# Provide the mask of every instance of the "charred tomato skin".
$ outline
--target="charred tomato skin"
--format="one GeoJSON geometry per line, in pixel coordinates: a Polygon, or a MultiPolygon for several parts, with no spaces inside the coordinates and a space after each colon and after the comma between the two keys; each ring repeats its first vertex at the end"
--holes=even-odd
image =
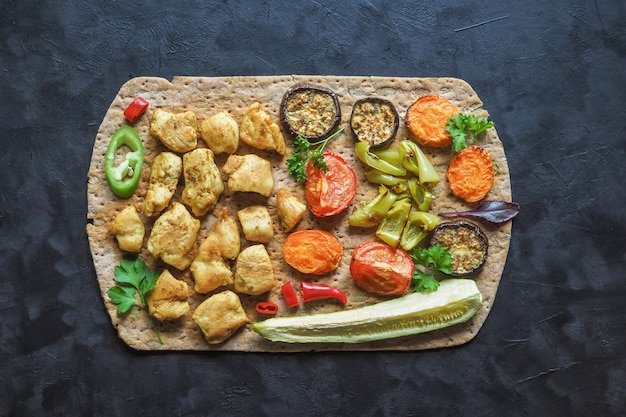
{"type": "Polygon", "coordinates": [[[479,272],[487,261],[488,253],[488,238],[481,228],[477,225],[471,222],[462,220],[451,222],[441,223],[434,229],[429,242],[430,247],[436,244],[443,245],[453,258],[451,275],[456,276],[466,276],[479,272]]]}
{"type": "Polygon", "coordinates": [[[401,248],[397,248],[382,242],[374,241],[368,241],[357,246],[353,252],[350,262],[350,273],[355,283],[366,292],[382,296],[392,296],[404,294],[409,286],[414,269],[414,264],[409,254],[401,248]]]}
{"type": "Polygon", "coordinates": [[[368,97],[356,101],[353,106],[350,121],[350,127],[357,141],[364,141],[369,143],[371,149],[379,149],[386,148],[395,137],[399,126],[399,115],[395,107],[391,101],[377,97],[368,97]]]}
{"type": "Polygon", "coordinates": [[[280,121],[292,137],[301,136],[311,142],[319,141],[324,139],[337,129],[341,122],[341,109],[336,93],[331,89],[321,86],[304,83],[297,83],[290,87],[283,96],[280,106],[280,121]],[[329,107],[325,110],[315,107],[320,104],[329,107]],[[321,117],[321,121],[312,119],[321,117]]]}

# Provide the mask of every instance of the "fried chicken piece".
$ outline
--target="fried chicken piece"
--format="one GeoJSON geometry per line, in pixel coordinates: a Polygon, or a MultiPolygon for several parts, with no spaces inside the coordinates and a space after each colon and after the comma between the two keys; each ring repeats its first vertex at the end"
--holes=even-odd
{"type": "Polygon", "coordinates": [[[291,192],[284,188],[280,188],[276,194],[278,215],[282,226],[285,230],[287,232],[291,231],[303,217],[306,211],[306,205],[297,199],[291,192]]]}
{"type": "Polygon", "coordinates": [[[203,139],[212,151],[216,154],[225,153],[232,154],[237,151],[239,144],[239,127],[236,121],[227,112],[223,111],[205,119],[202,123],[200,128],[200,132],[203,139]]]}
{"type": "Polygon", "coordinates": [[[229,217],[227,209],[223,208],[218,215],[214,228],[205,239],[200,246],[190,268],[195,284],[194,288],[197,293],[207,293],[221,286],[226,286],[233,283],[233,274],[229,265],[225,258],[231,259],[235,259],[239,253],[240,249],[240,242],[239,229],[237,223],[229,217]]]}
{"type": "Polygon", "coordinates": [[[150,132],[158,139],[169,149],[175,152],[184,153],[196,148],[197,144],[197,122],[195,114],[190,111],[179,113],[171,113],[162,109],[158,108],[154,110],[150,124],[150,132]]]}
{"type": "Polygon", "coordinates": [[[241,243],[240,240],[240,231],[237,222],[228,216],[228,209],[225,207],[219,211],[215,225],[211,235],[215,241],[215,245],[219,248],[220,253],[224,258],[234,260],[240,252],[241,243]]]}
{"type": "Polygon", "coordinates": [[[161,274],[157,280],[156,285],[147,298],[149,315],[160,321],[171,320],[175,320],[187,314],[190,308],[188,303],[189,291],[187,283],[177,279],[166,269],[161,274]]]}
{"type": "Polygon", "coordinates": [[[221,286],[226,286],[233,283],[233,274],[229,266],[221,254],[218,247],[214,244],[213,239],[207,237],[200,246],[197,254],[190,266],[190,270],[193,276],[195,284],[193,289],[199,293],[205,294],[221,286]]]}
{"type": "Polygon", "coordinates": [[[176,190],[180,176],[182,172],[182,159],[177,155],[171,152],[161,152],[153,161],[150,173],[149,187],[144,199],[142,213],[148,217],[159,215],[169,204],[176,190]]]}
{"type": "Polygon", "coordinates": [[[274,181],[272,173],[271,163],[267,160],[253,154],[247,154],[245,155],[230,155],[227,160],[223,168],[224,173],[228,175],[228,187],[231,192],[255,192],[267,197],[272,195],[274,187],[274,181]]]}
{"type": "Polygon", "coordinates": [[[265,150],[274,150],[283,156],[286,150],[285,141],[279,126],[275,120],[260,108],[260,103],[256,102],[249,106],[244,115],[239,129],[240,139],[249,145],[255,148],[265,150]]]}
{"type": "Polygon", "coordinates": [[[201,329],[206,340],[210,344],[218,344],[224,341],[234,334],[240,327],[246,324],[249,320],[246,315],[238,295],[231,291],[227,290],[211,296],[201,303],[194,312],[192,317],[194,321],[201,329]]]}
{"type": "Polygon", "coordinates": [[[240,210],[237,213],[245,238],[249,241],[266,243],[271,241],[274,235],[273,224],[268,210],[265,206],[257,205],[253,205],[240,210]]]}
{"type": "Polygon", "coordinates": [[[128,206],[119,213],[109,225],[109,229],[114,235],[117,240],[120,249],[124,251],[133,252],[139,252],[142,247],[145,234],[145,227],[134,206],[128,206]]]}
{"type": "Polygon", "coordinates": [[[182,204],[174,202],[170,210],[163,213],[155,222],[148,240],[147,247],[149,252],[153,255],[155,259],[162,259],[164,262],[181,270],[186,269],[191,263],[194,257],[194,251],[197,234],[200,228],[200,221],[192,216],[182,204]]]}
{"type": "Polygon", "coordinates": [[[237,258],[234,283],[236,292],[252,295],[259,295],[272,289],[275,285],[275,281],[273,269],[270,257],[264,245],[259,244],[248,247],[242,251],[237,258]]]}
{"type": "Polygon", "coordinates": [[[198,148],[183,155],[183,170],[185,182],[185,187],[182,193],[182,202],[190,207],[193,213],[198,217],[204,216],[210,210],[214,208],[219,198],[224,190],[224,186],[219,169],[214,161],[214,154],[209,148],[198,148]]]}

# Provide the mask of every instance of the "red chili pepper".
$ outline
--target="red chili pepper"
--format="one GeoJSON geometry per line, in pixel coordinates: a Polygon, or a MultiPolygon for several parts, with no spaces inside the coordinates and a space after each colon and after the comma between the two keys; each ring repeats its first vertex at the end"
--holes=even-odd
{"type": "Polygon", "coordinates": [[[293,308],[291,307],[296,307],[300,304],[295,290],[291,282],[287,282],[282,285],[281,289],[283,296],[284,300],[288,307],[293,308]]]}
{"type": "Polygon", "coordinates": [[[256,305],[256,309],[258,313],[269,315],[273,315],[277,314],[279,308],[277,304],[272,302],[266,301],[261,301],[263,302],[258,302],[256,305]]]}
{"type": "Polygon", "coordinates": [[[131,123],[136,121],[146,110],[150,104],[146,100],[141,97],[137,97],[124,111],[124,115],[131,123]]]}
{"type": "Polygon", "coordinates": [[[325,285],[307,282],[301,282],[301,294],[303,302],[307,302],[311,301],[331,298],[336,299],[340,301],[344,304],[348,303],[347,302],[347,297],[340,289],[325,285]]]}

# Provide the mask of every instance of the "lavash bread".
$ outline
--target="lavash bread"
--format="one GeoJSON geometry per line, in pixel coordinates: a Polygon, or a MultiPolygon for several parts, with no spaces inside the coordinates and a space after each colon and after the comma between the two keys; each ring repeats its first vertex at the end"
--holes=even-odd
{"type": "MultiPolygon", "coordinates": [[[[272,260],[276,283],[272,290],[259,296],[239,295],[250,322],[224,342],[216,345],[208,344],[191,316],[200,303],[223,287],[210,294],[198,294],[193,291],[193,279],[188,270],[180,271],[152,258],[145,245],[139,255],[151,269],[159,272],[166,268],[177,278],[185,281],[190,289],[190,313],[181,319],[159,324],[163,343],[158,342],[151,319],[143,308],[135,306],[125,315],[118,315],[107,294],[114,283],[114,269],[124,255],[107,226],[121,210],[132,204],[140,214],[149,181],[151,164],[159,153],[167,150],[150,132],[149,123],[154,109],[162,108],[172,112],[193,111],[199,123],[222,110],[228,112],[239,124],[248,106],[256,102],[261,103],[261,108],[278,121],[280,103],[286,89],[299,82],[325,86],[337,92],[344,120],[348,119],[354,102],[360,98],[376,96],[388,99],[395,105],[403,120],[407,107],[423,95],[442,95],[463,110],[484,117],[488,115],[475,91],[463,80],[452,78],[407,78],[287,75],[259,77],[176,77],[171,81],[154,77],[134,78],[123,85],[108,109],[96,136],[88,178],[88,198],[87,231],[94,265],[104,305],[121,339],[132,348],[140,350],[211,350],[267,352],[373,350],[419,350],[459,345],[471,341],[490,313],[505,264],[510,241],[511,222],[500,225],[480,224],[489,238],[489,255],[486,265],[475,278],[483,297],[483,306],[475,316],[466,323],[433,332],[400,338],[360,344],[286,344],[267,341],[252,330],[252,323],[264,319],[254,308],[257,301],[275,301],[280,307],[279,315],[311,314],[359,307],[385,299],[365,293],[354,284],[349,274],[349,262],[353,249],[363,241],[375,239],[374,230],[349,227],[346,217],[359,203],[377,196],[377,187],[366,182],[361,164],[354,152],[354,138],[349,128],[324,149],[340,154],[354,167],[358,180],[357,196],[346,211],[331,218],[317,219],[308,210],[294,230],[320,228],[333,232],[344,246],[344,254],[337,271],[318,277],[305,276],[283,262],[282,245],[287,235],[280,224],[276,208],[276,189],[285,188],[305,202],[303,183],[298,183],[288,175],[285,162],[291,151],[291,138],[284,132],[288,151],[284,157],[273,151],[260,151],[241,142],[237,154],[254,153],[271,161],[275,183],[274,194],[266,197],[253,193],[230,193],[227,187],[214,210],[202,217],[197,246],[204,240],[216,220],[214,213],[227,206],[229,215],[236,219],[237,210],[256,204],[268,206],[275,229],[274,239],[265,245],[272,260]],[[117,128],[127,123],[122,112],[139,95],[150,103],[148,110],[133,126],[145,144],[145,164],[137,191],[128,199],[117,198],[110,190],[104,172],[104,155],[111,137],[117,128]],[[284,282],[290,281],[297,287],[306,279],[341,288],[350,300],[345,307],[332,300],[311,302],[292,310],[285,306],[279,289],[284,282]]],[[[471,208],[451,194],[445,174],[452,150],[424,149],[442,179],[434,189],[437,196],[431,207],[432,212],[465,210],[471,208]]],[[[490,152],[498,171],[488,199],[512,201],[508,166],[503,147],[495,129],[490,129],[480,144],[490,152]]],[[[395,140],[410,137],[402,121],[395,140]]],[[[142,216],[148,237],[154,220],[142,216]]],[[[215,154],[215,163],[221,168],[228,157],[215,154]]],[[[181,202],[182,180],[172,201],[181,202]]],[[[242,248],[255,244],[242,238],[242,248]]],[[[207,147],[199,135],[198,147],[207,147]]],[[[222,173],[225,184],[228,177],[222,173]]]]}

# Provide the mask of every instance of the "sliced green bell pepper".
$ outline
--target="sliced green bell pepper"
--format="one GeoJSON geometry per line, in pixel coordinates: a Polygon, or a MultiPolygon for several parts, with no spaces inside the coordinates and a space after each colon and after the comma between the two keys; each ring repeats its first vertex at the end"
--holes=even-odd
{"type": "Polygon", "coordinates": [[[133,128],[127,125],[123,125],[115,131],[107,148],[105,155],[104,167],[107,180],[114,194],[122,198],[130,197],[135,191],[138,185],[143,165],[143,144],[140,137],[133,128]],[[122,162],[116,165],[116,155],[118,151],[123,145],[130,148],[122,162]]]}

